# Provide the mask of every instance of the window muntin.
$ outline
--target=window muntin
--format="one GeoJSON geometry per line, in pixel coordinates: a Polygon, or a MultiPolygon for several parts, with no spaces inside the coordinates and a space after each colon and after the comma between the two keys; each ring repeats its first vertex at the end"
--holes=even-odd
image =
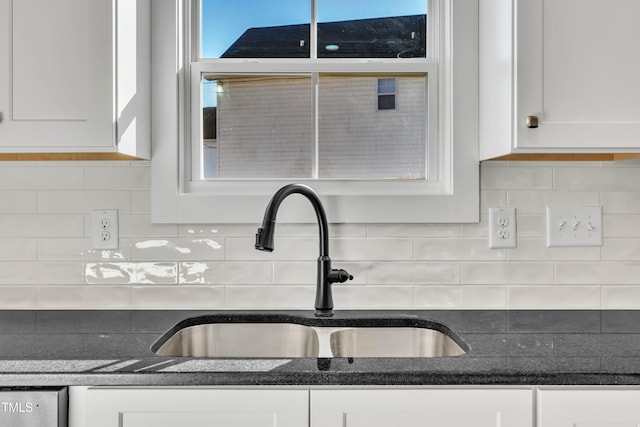
{"type": "Polygon", "coordinates": [[[284,9],[290,2],[282,0],[274,3],[257,0],[246,0],[222,7],[222,0],[201,0],[200,55],[214,51],[205,46],[209,24],[220,20],[242,22],[248,10],[273,5],[272,9],[245,31],[235,28],[235,35],[240,34],[230,45],[192,63],[192,81],[199,80],[201,89],[192,91],[195,97],[191,108],[216,109],[217,141],[212,144],[203,134],[212,125],[204,121],[205,114],[192,116],[200,122],[192,125],[193,158],[191,175],[193,180],[256,179],[380,179],[384,180],[429,179],[427,168],[435,162],[428,161],[429,145],[428,122],[435,119],[435,107],[429,118],[429,104],[433,104],[426,89],[428,75],[431,84],[435,84],[435,63],[427,58],[427,0],[412,0],[396,5],[385,1],[359,0],[352,3],[330,0],[292,1],[297,5],[287,14],[274,18],[275,11],[284,9]],[[216,70],[228,70],[237,75],[244,75],[259,68],[271,78],[280,71],[310,70],[310,96],[301,98],[300,91],[288,86],[280,75],[281,89],[266,98],[258,94],[268,90],[265,84],[258,89],[259,73],[252,73],[255,99],[246,98],[243,105],[237,97],[233,103],[216,79],[216,70]],[[405,110],[396,109],[396,93],[385,87],[381,93],[376,81],[395,82],[395,78],[419,83],[415,90],[405,89],[411,100],[405,110]],[[331,91],[328,82],[343,80],[343,91],[331,91]],[[330,115],[347,100],[352,108],[342,109],[343,116],[330,115]],[[394,115],[381,119],[374,114],[381,110],[393,110],[394,115]],[[305,9],[300,4],[306,5],[310,24],[304,23],[305,9]],[[361,61],[370,57],[380,57],[380,62],[361,61]],[[254,58],[255,62],[238,62],[238,58],[254,58]],[[227,106],[236,105],[236,113],[230,115],[227,106]],[[362,79],[370,81],[365,89],[360,86],[362,79]],[[212,21],[207,20],[213,10],[218,10],[212,21]],[[317,55],[311,48],[314,41],[317,45],[317,55]],[[240,127],[254,128],[240,132],[240,127]],[[395,70],[390,78],[387,70],[395,70]],[[236,137],[231,139],[231,128],[236,137]]]}

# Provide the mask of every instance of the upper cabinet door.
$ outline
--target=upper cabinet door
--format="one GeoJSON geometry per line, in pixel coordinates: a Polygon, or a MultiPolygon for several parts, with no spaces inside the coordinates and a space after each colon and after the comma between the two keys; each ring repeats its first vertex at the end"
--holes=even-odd
{"type": "Polygon", "coordinates": [[[517,80],[516,147],[535,148],[640,148],[640,52],[638,45],[640,30],[637,19],[640,14],[640,2],[636,0],[613,0],[605,2],[597,0],[518,0],[516,4],[516,70],[517,80]],[[538,127],[527,123],[530,116],[538,118],[538,127]]]}
{"type": "Polygon", "coordinates": [[[640,51],[637,47],[640,31],[635,18],[640,14],[640,3],[636,0],[613,0],[606,2],[594,0],[482,0],[480,4],[480,158],[485,159],[516,153],[607,153],[640,152],[640,51]]]}
{"type": "MultiPolygon", "coordinates": [[[[149,14],[143,1],[87,0],[0,0],[0,111],[0,152],[109,152],[144,157],[144,152],[131,147],[130,126],[148,126],[148,106],[141,114],[142,96],[149,96],[139,71],[145,70],[141,52],[150,50],[139,42],[144,42],[144,18],[139,15],[149,14]],[[126,31],[131,37],[123,40],[126,31]],[[134,93],[138,89],[142,89],[142,93],[134,93]]],[[[134,141],[136,145],[145,141],[134,141]]]]}

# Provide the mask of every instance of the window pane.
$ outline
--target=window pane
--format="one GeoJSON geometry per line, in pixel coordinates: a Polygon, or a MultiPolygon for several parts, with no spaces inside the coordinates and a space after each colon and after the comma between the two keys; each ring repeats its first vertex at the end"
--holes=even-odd
{"type": "Polygon", "coordinates": [[[319,58],[358,58],[362,57],[383,58],[396,58],[426,57],[426,30],[427,0],[417,0],[390,1],[386,0],[318,0],[318,49],[317,54],[319,58]]]}
{"type": "Polygon", "coordinates": [[[378,80],[389,76],[377,76],[321,75],[318,94],[319,110],[319,178],[424,179],[426,175],[426,127],[427,123],[426,76],[400,75],[394,76],[396,93],[394,97],[395,109],[379,111],[378,80]]]}
{"type": "Polygon", "coordinates": [[[205,104],[203,127],[204,145],[217,148],[213,154],[209,151],[203,153],[204,171],[210,171],[206,178],[310,178],[312,173],[313,151],[312,128],[312,86],[310,76],[224,75],[209,74],[203,77],[203,89],[215,85],[215,106],[205,104]],[[216,112],[207,114],[207,109],[213,108],[216,112]],[[215,120],[214,126],[206,120],[215,120]],[[212,137],[212,125],[215,131],[212,137]]]}
{"type": "Polygon", "coordinates": [[[310,1],[292,0],[201,0],[201,58],[266,58],[309,57],[310,1]]]}
{"type": "Polygon", "coordinates": [[[381,78],[379,79],[378,80],[378,93],[381,94],[395,94],[395,79],[393,78],[381,78]]]}
{"type": "Polygon", "coordinates": [[[384,110],[395,109],[395,95],[379,95],[378,98],[378,110],[384,110]]]}

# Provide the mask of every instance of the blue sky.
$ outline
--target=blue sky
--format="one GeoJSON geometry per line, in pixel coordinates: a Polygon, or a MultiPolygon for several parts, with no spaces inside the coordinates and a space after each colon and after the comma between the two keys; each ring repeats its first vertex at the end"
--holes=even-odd
{"type": "MultiPolygon", "coordinates": [[[[249,28],[310,23],[311,0],[201,0],[202,8],[202,57],[217,58],[249,28]]],[[[326,22],[383,17],[422,14],[426,13],[426,0],[318,0],[318,22],[326,22]]],[[[203,88],[203,106],[216,106],[216,94],[215,83],[211,82],[203,88]]]]}

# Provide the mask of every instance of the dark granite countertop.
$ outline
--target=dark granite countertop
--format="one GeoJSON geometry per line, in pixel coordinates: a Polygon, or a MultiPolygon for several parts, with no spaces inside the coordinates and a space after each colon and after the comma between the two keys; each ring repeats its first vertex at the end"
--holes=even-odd
{"type": "MultiPolygon", "coordinates": [[[[415,319],[417,323],[432,321],[441,322],[459,335],[469,349],[466,355],[440,358],[381,358],[205,359],[155,356],[149,348],[162,334],[184,319],[204,315],[225,316],[231,312],[219,311],[48,311],[0,311],[0,386],[91,385],[413,385],[640,385],[640,311],[475,311],[336,311],[336,318],[348,323],[363,317],[415,319]]],[[[313,311],[269,311],[262,313],[313,318],[313,311]]]]}

